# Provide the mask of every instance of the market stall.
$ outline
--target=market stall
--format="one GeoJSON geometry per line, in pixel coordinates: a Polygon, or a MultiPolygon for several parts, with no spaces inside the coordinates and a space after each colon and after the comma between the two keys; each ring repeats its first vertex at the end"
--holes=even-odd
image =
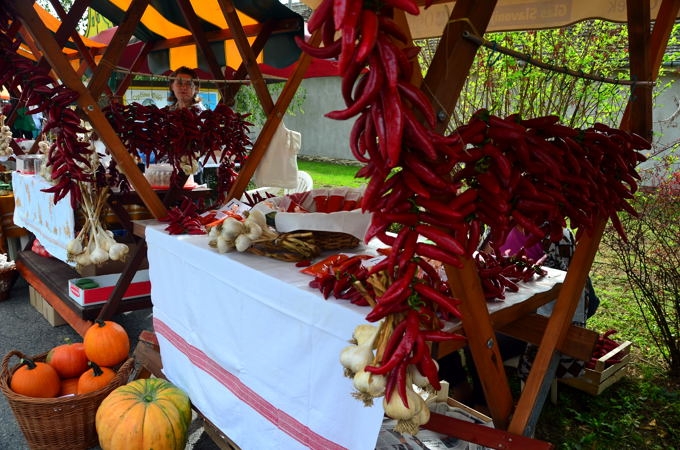
{"type": "MultiPolygon", "coordinates": [[[[205,283],[197,283],[196,289],[213,289],[201,273],[207,270],[215,271],[211,275],[236,295],[234,302],[246,298],[239,278],[231,274],[228,267],[257,279],[261,277],[260,273],[281,265],[247,257],[224,257],[211,252],[199,238],[172,238],[157,230],[150,230],[147,237],[151,258],[151,271],[154,284],[153,296],[158,298],[158,313],[155,322],[162,346],[166,345],[163,365],[169,377],[183,378],[188,389],[199,384],[202,372],[192,381],[187,373],[195,369],[217,369],[218,379],[208,381],[224,393],[226,399],[244,410],[254,422],[269,430],[282,442],[291,443],[291,439],[304,445],[325,447],[315,440],[318,436],[351,448],[357,443],[336,440],[350,437],[338,437],[326,429],[331,418],[322,413],[319,417],[312,417],[313,406],[308,403],[309,394],[305,392],[290,406],[284,406],[276,390],[257,379],[257,374],[248,373],[249,365],[239,366],[233,359],[235,354],[200,347],[211,337],[201,335],[193,324],[204,320],[231,321],[236,329],[241,329],[249,344],[254,346],[261,341],[258,333],[250,334],[242,328],[248,321],[228,316],[223,305],[216,305],[207,313],[202,304],[196,310],[185,300],[194,294],[187,292],[186,298],[178,297],[166,275],[175,271],[190,273],[205,283]],[[178,248],[189,251],[201,263],[189,264],[184,261],[176,266],[167,263],[178,262],[178,258],[165,258],[178,248]],[[288,426],[290,420],[293,428],[300,426],[303,437],[296,431],[289,433],[278,431],[288,426]],[[274,409],[280,416],[262,421],[261,416],[274,409]],[[223,360],[226,372],[211,364],[218,359],[223,360]],[[216,264],[203,265],[208,258],[216,264]],[[242,368],[247,370],[241,374],[233,373],[242,368]],[[225,318],[214,312],[224,311],[225,318]],[[201,359],[204,352],[208,360],[201,359]],[[296,404],[299,399],[305,405],[296,404]]],[[[513,435],[531,435],[555,371],[557,351],[567,347],[571,319],[599,243],[605,225],[613,213],[606,209],[606,214],[590,216],[588,231],[580,236],[571,267],[562,284],[553,313],[541,329],[539,350],[525,387],[517,403],[512,397],[495,340],[497,326],[488,309],[477,268],[468,248],[455,257],[429,247],[419,247],[430,255],[439,255],[444,263],[447,282],[453,295],[460,300],[462,326],[479,372],[495,427],[508,432],[504,437],[494,436],[494,445],[510,445],[513,435]]],[[[406,95],[429,126],[427,133],[444,130],[479,44],[468,36],[483,36],[492,21],[495,10],[504,2],[459,0],[454,5],[441,34],[441,40],[432,64],[423,79],[413,60],[398,61],[398,51],[388,44],[380,48],[392,51],[388,73],[384,79],[373,78],[370,86],[377,92],[384,86],[393,87],[391,100],[398,100],[396,86],[401,76],[417,87],[418,93],[404,83],[400,85],[402,95],[406,95]],[[436,107],[430,112],[423,98],[436,107]]],[[[89,86],[84,86],[61,52],[59,43],[37,18],[30,5],[13,5],[12,11],[36,43],[36,51],[40,52],[65,85],[76,92],[79,109],[111,150],[115,159],[155,218],[166,217],[167,209],[136,168],[124,146],[95,101],[110,72],[108,66],[122,49],[120,42],[109,49],[89,86]]],[[[659,7],[653,32],[650,32],[651,10],[647,1],[627,1],[627,12],[630,34],[630,77],[637,87],[635,104],[630,104],[621,127],[625,131],[633,131],[644,137],[649,137],[651,132],[651,84],[656,76],[671,27],[680,10],[680,1],[664,0],[659,7]]],[[[218,2],[231,29],[244,62],[243,68],[248,71],[254,82],[260,100],[269,116],[248,158],[228,192],[228,198],[239,198],[260,161],[311,58],[323,41],[326,55],[340,56],[340,65],[358,76],[362,68],[359,64],[348,66],[347,54],[330,51],[333,36],[321,32],[321,19],[317,19],[310,39],[303,45],[307,52],[301,55],[294,72],[275,104],[257,81],[262,79],[252,64],[253,50],[246,41],[239,22],[233,13],[237,3],[226,0],[218,2]]],[[[261,292],[262,286],[252,287],[268,313],[280,317],[296,316],[291,311],[303,311],[313,316],[300,322],[305,325],[289,329],[292,342],[318,330],[316,320],[326,321],[322,308],[310,311],[302,305],[311,303],[318,298],[309,293],[301,294],[300,304],[280,306],[288,299],[287,293],[297,295],[299,287],[267,275],[262,277],[282,291],[278,302],[268,301],[271,291],[261,292]]],[[[396,115],[389,122],[391,135],[384,132],[372,145],[391,143],[391,153],[384,155],[387,169],[398,167],[419,168],[422,174],[429,166],[420,164],[423,160],[438,161],[431,153],[458,142],[453,140],[437,142],[442,145],[436,149],[423,145],[421,157],[410,154],[404,162],[398,150],[402,142],[413,138],[414,130],[421,130],[414,124],[421,118],[408,116],[412,135],[403,134],[398,126],[404,118],[396,115]]],[[[338,346],[344,332],[349,339],[348,328],[361,319],[356,309],[330,303],[320,303],[343,317],[343,321],[333,318],[330,346],[338,346]]],[[[134,1],[128,9],[116,34],[125,42],[133,33],[132,26],[143,13],[146,2],[134,1]]],[[[410,44],[405,12],[397,10],[392,21],[384,28],[406,44],[410,44]]],[[[333,380],[340,369],[325,367],[337,356],[331,352],[311,360],[302,378],[315,376],[320,364],[333,380]]],[[[368,189],[387,189],[381,179],[390,172],[375,162],[375,153],[366,158],[373,171],[368,189]]],[[[183,13],[203,53],[210,55],[205,36],[192,21],[196,18],[190,7],[183,13]]],[[[374,437],[373,425],[379,415],[373,410],[367,410],[367,441],[374,437]]],[[[426,176],[432,184],[418,192],[421,198],[429,198],[437,177],[426,176]]],[[[418,13],[417,5],[407,2],[396,2],[414,15],[418,13]]],[[[220,420],[208,400],[204,406],[214,422],[220,420]]],[[[427,228],[418,228],[438,241],[442,234],[427,228]]],[[[380,92],[358,106],[366,107],[369,102],[383,101],[380,92]]],[[[530,312],[519,309],[516,316],[507,318],[507,323],[522,319],[521,315],[530,312]]],[[[267,370],[260,365],[268,358],[252,362],[255,372],[267,370]]],[[[231,430],[231,424],[217,424],[237,435],[247,427],[231,430]]],[[[374,68],[380,66],[380,57],[373,54],[370,65],[374,68]]],[[[450,240],[440,239],[441,244],[448,244],[447,250],[457,249],[450,240]]],[[[350,118],[353,113],[336,113],[337,118],[350,118]]],[[[353,28],[346,22],[343,32],[350,34],[353,28]]],[[[353,39],[339,42],[348,46],[356,44],[353,39]]],[[[349,92],[348,103],[356,103],[357,99],[349,92]]],[[[588,352],[585,340],[578,352],[588,352]]],[[[446,184],[439,183],[438,190],[446,192],[446,184]]],[[[196,390],[196,401],[201,403],[200,389],[196,390]]],[[[363,442],[359,444],[369,449],[373,442],[363,442]]],[[[395,244],[392,251],[399,252],[404,248],[395,244]]],[[[440,220],[437,227],[446,228],[447,223],[440,220]]],[[[244,308],[237,313],[252,317],[244,308]]],[[[393,244],[396,239],[380,236],[393,244]]],[[[395,111],[386,109],[386,118],[395,111]]],[[[474,235],[465,228],[465,237],[474,235]]],[[[392,282],[399,287],[399,276],[392,282]]],[[[75,2],[83,9],[85,2],[75,2]]],[[[410,247],[418,248],[415,239],[410,247]]],[[[234,347],[242,343],[234,339],[234,347]]],[[[455,436],[456,430],[453,426],[450,431],[455,436]]],[[[376,205],[364,205],[368,210],[376,205]]],[[[419,134],[418,140],[427,141],[419,134]]],[[[518,131],[509,127],[506,131],[518,131]]],[[[171,280],[176,283],[181,277],[171,280]]],[[[243,436],[244,442],[250,437],[243,436]]]]}

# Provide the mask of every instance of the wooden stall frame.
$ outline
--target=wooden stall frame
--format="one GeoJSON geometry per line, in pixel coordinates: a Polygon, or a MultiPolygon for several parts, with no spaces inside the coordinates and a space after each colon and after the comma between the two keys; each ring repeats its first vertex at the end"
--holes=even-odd
{"type": "MultiPolygon", "coordinates": [[[[462,269],[446,267],[451,288],[463,301],[463,324],[474,360],[477,365],[495,426],[517,436],[531,436],[555,370],[558,349],[563,347],[569,333],[570,321],[594,258],[608,218],[597,218],[597,225],[592,235],[585,235],[579,240],[570,269],[559,293],[553,314],[548,320],[541,338],[537,356],[518,402],[514,405],[495,340],[495,327],[486,308],[479,280],[471,260],[465,260],[462,269]]],[[[85,87],[61,52],[60,46],[32,9],[31,3],[17,2],[16,6],[22,24],[57,75],[67,86],[80,94],[78,105],[100,135],[154,217],[159,218],[166,213],[165,207],[141,174],[97,105],[95,93],[99,94],[106,78],[104,65],[97,66],[90,87],[85,87]]],[[[431,100],[436,112],[447,119],[456,102],[477,50],[474,44],[462,38],[464,30],[483,36],[497,4],[497,0],[457,0],[430,67],[422,82],[421,89],[431,100]]],[[[229,193],[229,198],[240,197],[261,159],[292,98],[311,59],[305,54],[301,55],[294,75],[288,80],[278,100],[274,105],[262,87],[251,49],[246,43],[231,0],[218,0],[232,28],[247,71],[254,81],[259,98],[269,115],[247,162],[229,193]]],[[[673,23],[680,9],[680,0],[663,0],[653,32],[649,31],[650,17],[649,2],[644,0],[628,0],[631,80],[652,81],[656,79],[673,23]]],[[[651,86],[640,84],[628,105],[620,127],[647,137],[651,135],[651,86]]],[[[149,0],[133,0],[126,16],[127,21],[139,18],[149,0]]],[[[192,26],[197,41],[209,60],[211,55],[200,32],[192,26]]],[[[181,0],[188,23],[192,23],[191,11],[186,0],[181,0]]],[[[121,45],[112,47],[104,59],[114,58],[121,45]]],[[[119,32],[121,38],[132,33],[124,26],[119,32]]],[[[318,45],[320,38],[316,33],[311,40],[311,45],[318,45]]],[[[440,120],[439,131],[443,131],[448,120],[440,120]]],[[[501,441],[496,448],[505,448],[501,441]]],[[[82,4],[85,0],[77,0],[76,5],[82,4]]],[[[456,428],[449,431],[455,436],[456,428]]]]}

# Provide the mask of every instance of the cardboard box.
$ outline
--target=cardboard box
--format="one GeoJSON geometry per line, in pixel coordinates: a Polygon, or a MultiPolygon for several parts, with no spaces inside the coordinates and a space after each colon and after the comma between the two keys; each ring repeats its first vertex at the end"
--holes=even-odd
{"type": "Polygon", "coordinates": [[[65,325],[67,323],[54,309],[33,287],[29,285],[29,303],[54,327],[65,325]]]}
{"type": "MultiPolygon", "coordinates": [[[[119,272],[118,274],[112,274],[89,277],[82,277],[95,281],[100,286],[96,288],[82,289],[75,283],[83,278],[71,279],[68,281],[69,285],[69,293],[70,297],[82,306],[97,304],[107,302],[114,289],[117,282],[121,275],[119,272]]],[[[123,300],[147,296],[150,295],[151,285],[149,278],[148,270],[140,270],[135,275],[123,296],[123,300]]]]}

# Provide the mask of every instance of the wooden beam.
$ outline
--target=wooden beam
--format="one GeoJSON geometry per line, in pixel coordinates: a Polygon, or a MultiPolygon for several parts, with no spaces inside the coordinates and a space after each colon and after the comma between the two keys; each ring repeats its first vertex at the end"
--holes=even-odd
{"type": "MultiPolygon", "coordinates": [[[[680,0],[663,0],[658,12],[654,25],[651,36],[648,42],[649,48],[648,54],[651,61],[651,66],[650,81],[657,81],[663,58],[676,18],[680,12],[680,0]]],[[[622,119],[620,127],[627,130],[631,130],[631,112],[632,104],[628,103],[622,119]]]]}
{"type": "Polygon", "coordinates": [[[224,75],[217,61],[204,31],[201,26],[200,21],[193,8],[190,0],[177,0],[177,3],[187,24],[192,33],[196,46],[203,55],[214,78],[217,79],[224,79],[224,75]]]}
{"type": "Polygon", "coordinates": [[[115,66],[119,61],[133,34],[137,24],[138,24],[149,3],[149,0],[133,0],[126,11],[124,16],[105,52],[98,66],[92,68],[94,73],[87,87],[94,98],[98,99],[101,94],[108,86],[108,82],[115,66]]]}
{"type": "Polygon", "coordinates": [[[464,30],[482,37],[487,28],[497,1],[493,0],[459,0],[455,3],[450,19],[445,27],[433,59],[421,87],[423,91],[431,100],[439,120],[437,128],[439,132],[445,131],[449,123],[452,111],[457,102],[477,52],[478,47],[462,37],[464,30]]]}
{"type": "Polygon", "coordinates": [[[242,59],[242,64],[245,68],[250,78],[253,87],[265,114],[268,115],[273,111],[274,104],[256,60],[256,57],[248,41],[237,13],[232,0],[219,0],[219,3],[229,27],[234,35],[234,39],[242,59]]]}
{"type": "Polygon", "coordinates": [[[46,59],[60,79],[65,85],[79,94],[77,101],[79,107],[87,117],[100,138],[110,150],[120,169],[126,176],[146,206],[156,219],[163,217],[167,214],[166,208],[143,175],[102,112],[97,103],[63,54],[61,48],[57,43],[51,33],[45,26],[33,8],[31,2],[17,2],[15,6],[16,11],[25,28],[29,31],[40,48],[46,59]]]}
{"type": "Polygon", "coordinates": [[[553,444],[546,442],[523,436],[509,433],[505,431],[488,427],[441,414],[435,413],[431,413],[429,421],[423,425],[423,428],[439,433],[452,436],[465,441],[481,445],[488,448],[508,450],[550,450],[554,448],[553,444]]]}
{"type": "MultiPolygon", "coordinates": [[[[157,50],[173,48],[180,46],[191,45],[195,45],[195,38],[191,35],[184,36],[156,41],[153,44],[152,50],[157,50]]],[[[274,34],[294,31],[299,29],[299,23],[297,19],[285,19],[278,21],[270,21],[272,26],[272,33],[274,34]]],[[[233,39],[234,35],[231,29],[226,29],[204,33],[209,42],[214,42],[233,39]]],[[[247,37],[258,36],[265,26],[261,24],[247,25],[242,27],[247,37]]],[[[270,26],[269,21],[266,26],[270,26]]]]}
{"type": "MultiPolygon", "coordinates": [[[[630,71],[630,80],[649,81],[653,78],[649,48],[650,30],[650,5],[648,0],[627,0],[630,71]]],[[[647,139],[652,140],[652,111],[653,107],[652,96],[652,86],[648,84],[642,85],[632,84],[629,103],[631,104],[629,125],[630,131],[634,132],[647,139]]]]}
{"type": "Polygon", "coordinates": [[[543,406],[537,401],[544,381],[548,373],[548,368],[555,352],[564,342],[593,261],[598,248],[607,219],[597,220],[591,234],[584,233],[578,241],[570,266],[548,322],[547,329],[542,338],[530,372],[511,421],[508,431],[518,434],[524,434],[534,409],[543,406]]]}
{"type": "MultiPolygon", "coordinates": [[[[237,178],[234,184],[229,191],[227,200],[234,198],[240,198],[266,151],[276,130],[282,121],[283,117],[301,82],[303,77],[311,62],[311,58],[307,53],[302,52],[297,62],[295,70],[284,86],[271,113],[265,123],[244,166],[240,170],[237,178]]],[[[318,46],[321,41],[321,32],[318,30],[313,33],[309,40],[310,45],[314,46],[318,46]]]]}
{"type": "Polygon", "coordinates": [[[115,92],[112,101],[116,102],[120,102],[120,100],[124,94],[128,89],[132,83],[133,78],[132,73],[137,72],[140,67],[145,63],[150,47],[149,43],[144,43],[140,51],[135,58],[130,68],[130,72],[125,74],[124,78],[122,79],[115,92]]]}
{"type": "Polygon", "coordinates": [[[494,328],[492,326],[485,298],[474,259],[468,257],[464,259],[462,268],[457,268],[447,265],[445,269],[449,284],[455,297],[461,300],[460,308],[462,316],[463,328],[467,337],[467,342],[475,364],[490,412],[496,428],[506,429],[513,406],[513,400],[507,379],[494,328]]]}
{"type": "MultiPolygon", "coordinates": [[[[259,54],[263,51],[265,45],[271,35],[272,25],[272,21],[269,21],[264,24],[263,30],[257,35],[250,48],[254,58],[257,58],[259,54]]],[[[233,99],[241,86],[238,84],[228,84],[225,89],[223,100],[226,104],[233,105],[233,99]]],[[[239,80],[243,80],[248,72],[245,59],[241,63],[234,73],[234,79],[239,80]]]]}

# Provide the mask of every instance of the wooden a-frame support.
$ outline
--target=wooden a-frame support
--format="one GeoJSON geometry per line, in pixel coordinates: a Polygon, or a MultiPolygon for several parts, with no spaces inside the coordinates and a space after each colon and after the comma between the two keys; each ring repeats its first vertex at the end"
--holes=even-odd
{"type": "MultiPolygon", "coordinates": [[[[509,388],[495,340],[495,328],[487,309],[477,274],[470,260],[465,261],[462,269],[446,267],[452,290],[463,300],[464,326],[482,382],[495,426],[517,435],[530,435],[547,393],[547,386],[554,374],[556,349],[563,346],[574,310],[594,258],[608,218],[599,218],[592,235],[585,235],[579,240],[570,269],[560,292],[552,315],[548,320],[538,352],[524,390],[515,407],[509,388]]],[[[457,100],[477,50],[474,44],[462,38],[464,30],[483,36],[496,5],[496,0],[457,0],[431,65],[421,84],[422,91],[431,98],[435,111],[448,118],[457,100]]],[[[61,52],[61,47],[40,21],[29,3],[17,2],[21,21],[58,77],[70,88],[81,94],[78,105],[100,135],[154,217],[164,216],[165,207],[143,177],[99,109],[95,100],[104,87],[101,81],[107,78],[99,65],[90,84],[91,90],[86,88],[61,52]]],[[[253,58],[259,51],[256,44],[248,46],[231,0],[220,0],[220,5],[232,31],[244,63],[238,71],[242,74],[247,70],[268,117],[247,162],[229,193],[230,198],[239,197],[245,189],[297,89],[311,58],[302,53],[293,76],[287,82],[277,102],[272,103],[253,58]]],[[[628,0],[631,80],[652,81],[656,79],[675,18],[680,10],[680,0],[663,0],[653,32],[649,32],[649,2],[644,0],[628,0]]],[[[649,138],[651,130],[651,86],[639,85],[624,114],[621,127],[649,138]]],[[[134,0],[128,12],[130,19],[138,18],[149,0],[134,0]]],[[[198,43],[210,60],[210,50],[203,48],[205,41],[199,37],[198,43]]],[[[311,45],[318,45],[321,37],[316,34],[311,38],[311,45]]],[[[121,49],[119,45],[110,50],[111,58],[121,49]]],[[[121,38],[132,32],[122,27],[121,38]]],[[[441,120],[440,131],[444,129],[449,120],[441,120]]],[[[190,24],[191,14],[187,10],[185,14],[190,24]]]]}

